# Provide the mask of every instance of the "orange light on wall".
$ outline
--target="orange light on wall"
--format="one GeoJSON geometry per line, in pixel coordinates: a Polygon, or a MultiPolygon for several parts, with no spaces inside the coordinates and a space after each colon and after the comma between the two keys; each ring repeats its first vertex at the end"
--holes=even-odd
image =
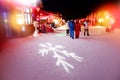
{"type": "Polygon", "coordinates": [[[18,14],[16,17],[17,21],[17,22],[19,25],[23,25],[24,23],[24,21],[23,16],[18,14]]]}

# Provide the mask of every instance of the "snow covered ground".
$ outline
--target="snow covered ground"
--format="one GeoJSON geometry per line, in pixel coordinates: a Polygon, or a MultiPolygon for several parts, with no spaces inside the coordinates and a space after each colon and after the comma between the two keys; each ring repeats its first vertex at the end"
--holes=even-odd
{"type": "Polygon", "coordinates": [[[104,28],[95,27],[97,28],[91,28],[90,31],[90,36],[83,36],[83,31],[82,29],[81,35],[79,39],[72,39],[68,36],[66,36],[65,31],[66,30],[60,31],[59,30],[54,33],[39,34],[39,36],[38,37],[28,36],[28,37],[12,39],[5,43],[4,44],[1,49],[0,54],[0,80],[120,80],[120,52],[120,30],[116,28],[115,32],[105,32],[104,28]]]}

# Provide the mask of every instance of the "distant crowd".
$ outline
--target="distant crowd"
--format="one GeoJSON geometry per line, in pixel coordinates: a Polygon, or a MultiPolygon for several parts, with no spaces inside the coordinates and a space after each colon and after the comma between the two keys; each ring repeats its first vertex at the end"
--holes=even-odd
{"type": "Polygon", "coordinates": [[[70,19],[72,20],[68,20],[67,23],[66,35],[69,36],[70,36],[70,38],[74,39],[75,38],[79,38],[81,30],[81,27],[83,24],[84,28],[84,36],[89,36],[89,20],[85,20],[82,22],[78,21],[80,20],[76,20],[70,19]]]}

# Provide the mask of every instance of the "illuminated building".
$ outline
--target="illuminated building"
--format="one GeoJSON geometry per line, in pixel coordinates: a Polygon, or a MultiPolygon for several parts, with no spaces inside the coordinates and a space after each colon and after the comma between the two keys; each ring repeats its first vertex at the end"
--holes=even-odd
{"type": "MultiPolygon", "coordinates": [[[[0,6],[0,11],[1,21],[1,25],[0,23],[1,27],[0,30],[2,30],[2,32],[0,31],[1,33],[0,34],[3,35],[3,36],[8,38],[9,37],[19,36],[23,36],[31,34],[33,31],[33,27],[34,29],[33,24],[32,11],[32,7],[38,5],[40,6],[38,7],[42,7],[42,4],[40,0],[0,0],[1,5],[0,6]]],[[[1,38],[3,37],[1,36],[0,36],[1,38]]]]}

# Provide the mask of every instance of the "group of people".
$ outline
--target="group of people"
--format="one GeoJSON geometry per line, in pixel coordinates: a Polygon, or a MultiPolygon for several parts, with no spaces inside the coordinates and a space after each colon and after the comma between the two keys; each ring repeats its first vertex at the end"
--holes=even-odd
{"type": "Polygon", "coordinates": [[[89,21],[87,20],[86,20],[82,23],[78,21],[80,20],[75,20],[75,22],[72,18],[71,20],[67,22],[67,24],[66,35],[70,35],[70,38],[74,39],[75,38],[79,38],[81,30],[81,27],[83,24],[84,28],[84,37],[85,35],[89,36],[89,23],[88,25],[89,21]]]}

